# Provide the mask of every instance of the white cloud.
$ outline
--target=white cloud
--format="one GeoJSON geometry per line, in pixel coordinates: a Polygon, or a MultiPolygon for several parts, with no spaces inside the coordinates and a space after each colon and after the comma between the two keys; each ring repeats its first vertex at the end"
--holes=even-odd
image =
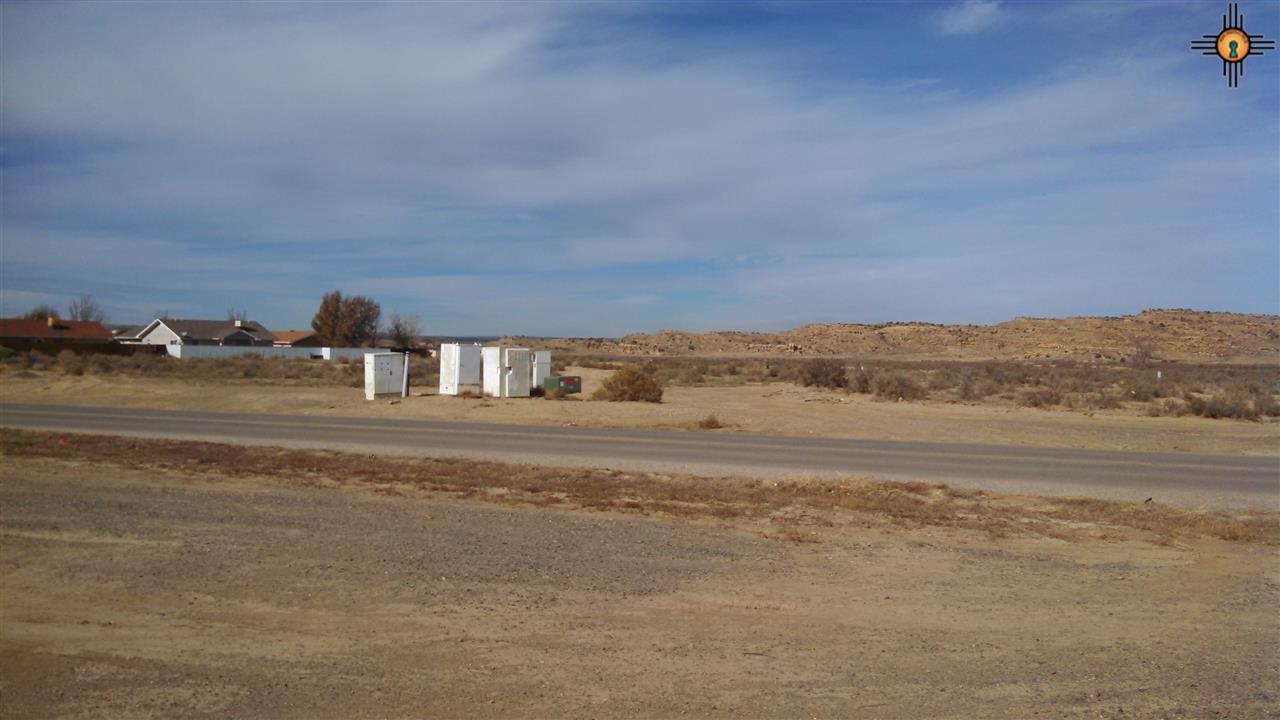
{"type": "Polygon", "coordinates": [[[978,33],[991,28],[998,24],[1002,18],[1003,12],[999,0],[964,0],[938,12],[935,17],[938,29],[943,35],[962,35],[978,33]]]}
{"type": "MultiPolygon", "coordinates": [[[[1036,253],[1061,261],[1025,298],[1089,286],[1101,242],[1174,248],[1165,268],[1184,262],[1194,220],[1223,206],[1196,194],[1222,178],[1246,202],[1274,195],[1276,168],[1238,165],[1251,138],[1207,144],[1186,138],[1218,138],[1216,117],[1260,117],[1243,92],[1200,104],[1182,51],[1110,58],[1014,84],[969,91],[944,82],[915,87],[851,85],[834,94],[814,93],[743,49],[660,63],[636,51],[635,38],[591,33],[573,6],[404,4],[296,6],[289,13],[255,5],[23,5],[5,4],[0,34],[0,119],[7,152],[20,159],[25,144],[58,150],[37,162],[5,164],[1,232],[9,283],[27,281],[73,294],[95,269],[137,282],[135,291],[113,286],[120,307],[148,306],[136,292],[181,299],[181,287],[210,296],[214,309],[245,304],[267,323],[298,325],[305,298],[336,286],[390,298],[386,309],[456,319],[446,330],[606,333],[659,326],[778,325],[812,319],[922,317],[930,307],[962,317],[998,318],[1024,285],[1001,283],[1040,271],[1036,253]],[[706,278],[668,277],[666,266],[706,268],[706,278]],[[585,53],[564,46],[585,33],[599,43],[585,53]],[[518,293],[525,311],[513,316],[502,293],[518,293]],[[770,262],[725,268],[738,256],[770,258],[770,262]],[[1163,179],[1194,176],[1194,189],[1163,179]],[[1063,247],[1085,247],[1077,257],[1055,254],[1063,247]],[[266,310],[237,296],[257,293],[266,310]]],[[[955,33],[1000,19],[996,3],[965,3],[943,12],[955,33]]],[[[1128,259],[1133,290],[1187,284],[1143,278],[1144,259],[1128,259]]],[[[1225,235],[1244,232],[1237,218],[1220,213],[1225,235]]]]}

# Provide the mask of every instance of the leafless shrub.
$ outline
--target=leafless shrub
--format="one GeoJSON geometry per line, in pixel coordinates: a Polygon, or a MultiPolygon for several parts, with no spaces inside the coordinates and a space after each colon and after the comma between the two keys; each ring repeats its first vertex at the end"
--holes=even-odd
{"type": "Polygon", "coordinates": [[[1130,361],[1133,366],[1144,367],[1150,366],[1155,357],[1156,347],[1155,341],[1148,337],[1140,337],[1134,340],[1134,345],[1133,350],[1130,356],[1130,361]]]}
{"type": "Polygon", "coordinates": [[[615,371],[592,396],[594,400],[617,401],[637,401],[661,403],[663,394],[662,387],[656,379],[636,366],[628,366],[615,371]]]}
{"type": "Polygon", "coordinates": [[[1280,417],[1280,402],[1277,401],[1275,395],[1269,390],[1264,389],[1256,391],[1254,402],[1255,409],[1258,414],[1270,417],[1280,417]]]}
{"type": "Polygon", "coordinates": [[[1242,388],[1233,388],[1228,391],[1211,396],[1201,407],[1201,412],[1196,413],[1208,418],[1223,418],[1253,420],[1257,420],[1260,414],[1250,393],[1242,388]]]}
{"type": "Polygon", "coordinates": [[[85,363],[83,358],[70,350],[62,350],[57,357],[57,367],[59,371],[65,374],[77,376],[83,375],[85,371],[85,363]]]}
{"type": "Polygon", "coordinates": [[[698,421],[697,425],[700,429],[707,430],[719,429],[724,427],[724,425],[713,412],[698,421]]]}
{"type": "Polygon", "coordinates": [[[1027,389],[1020,392],[1018,396],[1017,401],[1020,406],[1040,408],[1049,407],[1059,405],[1062,401],[1062,395],[1057,390],[1046,387],[1039,387],[1041,388],[1027,389]]]}
{"type": "Polygon", "coordinates": [[[1123,406],[1120,397],[1115,393],[1105,389],[1104,391],[1093,393],[1090,398],[1090,406],[1097,409],[1118,409],[1123,406]]]}
{"type": "Polygon", "coordinates": [[[927,396],[927,391],[907,374],[902,372],[888,371],[880,371],[874,377],[872,383],[873,392],[875,397],[886,400],[903,401],[919,400],[927,396]]]}
{"type": "Polygon", "coordinates": [[[862,394],[870,394],[873,389],[873,377],[872,373],[868,372],[865,367],[861,366],[854,373],[850,390],[854,392],[862,394]]]}
{"type": "Polygon", "coordinates": [[[825,358],[814,358],[804,362],[800,369],[798,380],[800,384],[806,387],[819,387],[833,389],[843,389],[848,387],[849,382],[844,365],[836,360],[825,358]]]}
{"type": "Polygon", "coordinates": [[[1150,401],[1147,407],[1147,415],[1153,417],[1161,417],[1165,416],[1180,417],[1190,414],[1191,411],[1186,402],[1178,398],[1165,398],[1163,399],[1154,399],[1150,401]]]}

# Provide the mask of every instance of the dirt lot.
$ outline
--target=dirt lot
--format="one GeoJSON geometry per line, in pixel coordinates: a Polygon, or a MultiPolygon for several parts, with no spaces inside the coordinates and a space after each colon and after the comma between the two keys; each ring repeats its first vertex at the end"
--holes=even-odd
{"type": "MultiPolygon", "coordinates": [[[[536,508],[532,482],[556,483],[553,471],[505,470],[506,481],[460,476],[457,465],[416,464],[428,482],[379,482],[406,476],[402,465],[378,466],[330,454],[237,457],[230,448],[129,442],[113,454],[99,441],[23,435],[0,462],[2,610],[0,703],[9,717],[221,717],[583,716],[1098,717],[1273,717],[1280,712],[1280,567],[1274,527],[1251,542],[1228,542],[1196,532],[1152,535],[1125,524],[1130,508],[1098,505],[1099,519],[1059,523],[1064,533],[1045,534],[1011,515],[994,536],[979,523],[954,527],[896,513],[903,496],[941,490],[887,485],[880,503],[859,511],[805,501],[773,503],[766,513],[643,514],[651,487],[635,477],[620,511],[583,510],[573,499],[595,497],[604,480],[560,485],[570,499],[536,508]],[[472,481],[486,491],[463,500],[453,489],[472,481]],[[120,462],[86,462],[87,449],[120,462]]],[[[982,495],[964,514],[972,519],[1002,499],[982,495]]],[[[721,510],[755,495],[715,494],[721,510]]],[[[1027,514],[1047,501],[1020,500],[1027,514]]]]}
{"type": "MultiPolygon", "coordinates": [[[[1145,417],[1123,410],[1086,412],[932,402],[881,402],[864,395],[840,393],[782,383],[720,387],[668,387],[662,404],[508,399],[469,400],[434,395],[434,388],[419,388],[408,400],[367,402],[359,388],[245,380],[202,381],[190,379],[87,375],[77,376],[28,371],[7,373],[0,384],[0,400],[149,408],[482,421],[609,427],[696,429],[699,421],[713,413],[726,427],[720,431],[896,440],[920,440],[1082,448],[1280,455],[1280,424],[1273,417],[1260,422],[1181,417],[1145,417]]],[[[568,368],[567,374],[582,374],[587,396],[610,371],[568,368]]]]}

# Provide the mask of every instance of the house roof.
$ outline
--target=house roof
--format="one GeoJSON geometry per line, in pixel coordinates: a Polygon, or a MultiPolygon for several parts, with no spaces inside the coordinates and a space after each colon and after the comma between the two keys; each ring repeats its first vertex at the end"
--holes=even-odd
{"type": "Polygon", "coordinates": [[[274,335],[256,321],[245,321],[238,327],[233,320],[212,320],[161,318],[148,325],[148,330],[158,323],[162,323],[179,336],[193,338],[199,340],[223,340],[232,335],[242,332],[257,339],[269,341],[274,340],[274,335]]]}
{"type": "Polygon", "coordinates": [[[285,330],[283,331],[274,331],[272,332],[277,342],[288,343],[293,343],[314,336],[316,333],[310,330],[285,330]]]}
{"type": "Polygon", "coordinates": [[[106,327],[111,331],[113,335],[119,338],[136,338],[142,331],[146,329],[147,325],[111,325],[106,327]]]}
{"type": "Polygon", "coordinates": [[[114,338],[100,322],[57,320],[51,325],[45,318],[37,319],[9,318],[11,319],[0,319],[0,337],[11,338],[30,338],[93,341],[110,341],[114,338]]]}

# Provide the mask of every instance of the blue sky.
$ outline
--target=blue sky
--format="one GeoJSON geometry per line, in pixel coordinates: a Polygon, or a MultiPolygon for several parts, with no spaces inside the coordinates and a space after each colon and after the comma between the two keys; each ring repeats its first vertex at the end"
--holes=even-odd
{"type": "MultiPolygon", "coordinates": [[[[1189,40],[1218,29],[1225,2],[1025,3],[972,0],[954,3],[231,4],[0,4],[0,314],[92,292],[116,322],[142,322],[163,308],[175,316],[222,317],[233,306],[274,328],[306,327],[323,291],[336,288],[377,298],[386,313],[419,314],[431,334],[611,335],[659,329],[779,329],[809,322],[910,320],[991,323],[1022,315],[1125,314],[1157,306],[1272,313],[1280,312],[1280,77],[1276,54],[1248,59],[1240,89],[1228,90],[1216,62],[1190,52],[1189,40]]],[[[1247,31],[1280,36],[1280,3],[1244,2],[1247,31]]]]}

